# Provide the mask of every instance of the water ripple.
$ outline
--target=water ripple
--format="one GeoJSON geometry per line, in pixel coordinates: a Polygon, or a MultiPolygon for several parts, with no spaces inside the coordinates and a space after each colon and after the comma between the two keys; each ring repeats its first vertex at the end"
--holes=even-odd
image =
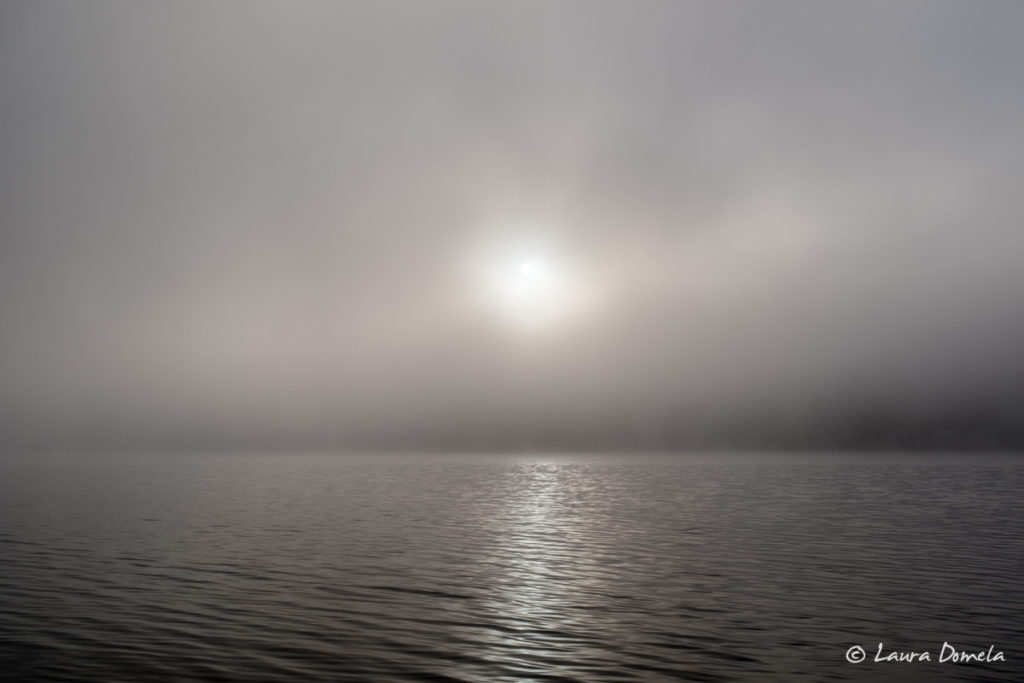
{"type": "Polygon", "coordinates": [[[44,460],[0,471],[0,669],[5,680],[610,681],[1024,680],[1024,593],[1019,576],[1024,563],[1024,468],[1016,458],[946,458],[614,456],[504,457],[185,456],[44,460]],[[943,640],[982,649],[992,643],[1006,652],[1007,663],[966,665],[846,663],[843,652],[853,643],[936,650],[943,640]]]}

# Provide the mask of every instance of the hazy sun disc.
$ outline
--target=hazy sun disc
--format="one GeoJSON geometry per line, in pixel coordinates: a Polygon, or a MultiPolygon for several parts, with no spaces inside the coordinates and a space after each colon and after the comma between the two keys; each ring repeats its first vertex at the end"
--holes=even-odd
{"type": "Polygon", "coordinates": [[[558,300],[563,294],[557,271],[551,268],[549,264],[535,257],[528,260],[520,261],[517,268],[513,263],[496,265],[491,286],[495,289],[501,304],[507,308],[507,312],[521,318],[537,319],[550,316],[553,312],[558,300]]]}
{"type": "Polygon", "coordinates": [[[552,329],[568,321],[578,308],[580,285],[569,266],[569,262],[562,250],[556,249],[552,241],[520,236],[493,240],[479,249],[474,259],[472,288],[477,292],[479,305],[499,323],[518,331],[529,332],[552,329]]]}

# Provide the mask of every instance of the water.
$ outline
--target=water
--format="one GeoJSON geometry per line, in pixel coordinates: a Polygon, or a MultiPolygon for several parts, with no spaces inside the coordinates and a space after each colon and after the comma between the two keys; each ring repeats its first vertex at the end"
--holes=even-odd
{"type": "Polygon", "coordinates": [[[761,455],[442,456],[212,455],[20,457],[0,459],[0,677],[6,680],[617,681],[1024,680],[1024,458],[985,456],[761,455]],[[974,651],[994,644],[1006,662],[959,664],[936,662],[943,641],[974,651]],[[931,651],[932,662],[872,662],[879,640],[890,650],[931,651]],[[856,643],[868,650],[868,662],[849,664],[843,654],[856,643]]]}

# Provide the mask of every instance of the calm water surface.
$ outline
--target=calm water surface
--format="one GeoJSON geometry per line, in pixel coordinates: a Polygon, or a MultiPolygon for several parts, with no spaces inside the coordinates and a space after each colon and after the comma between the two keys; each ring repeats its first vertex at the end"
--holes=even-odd
{"type": "Polygon", "coordinates": [[[615,681],[1024,680],[1024,458],[987,456],[763,455],[440,456],[222,455],[10,457],[0,460],[0,680],[615,681]],[[960,664],[936,662],[943,640],[973,651],[995,645],[1007,662],[960,664]],[[879,640],[887,650],[931,651],[932,663],[872,663],[879,640]],[[868,662],[849,664],[844,654],[855,643],[868,650],[868,662]]]}

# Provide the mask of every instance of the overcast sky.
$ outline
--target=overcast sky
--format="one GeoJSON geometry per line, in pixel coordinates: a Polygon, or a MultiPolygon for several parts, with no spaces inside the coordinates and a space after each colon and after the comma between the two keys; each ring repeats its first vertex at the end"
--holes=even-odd
{"type": "Polygon", "coordinates": [[[868,408],[910,414],[975,409],[1018,410],[1024,388],[1024,5],[1016,0],[807,2],[136,2],[6,1],[0,9],[0,408],[4,434],[11,439],[244,440],[279,444],[312,438],[361,443],[465,434],[496,443],[552,433],[605,434],[621,425],[657,429],[767,411],[807,420],[868,408]],[[553,277],[519,305],[502,298],[501,288],[522,285],[504,270],[521,250],[553,277]]]}

